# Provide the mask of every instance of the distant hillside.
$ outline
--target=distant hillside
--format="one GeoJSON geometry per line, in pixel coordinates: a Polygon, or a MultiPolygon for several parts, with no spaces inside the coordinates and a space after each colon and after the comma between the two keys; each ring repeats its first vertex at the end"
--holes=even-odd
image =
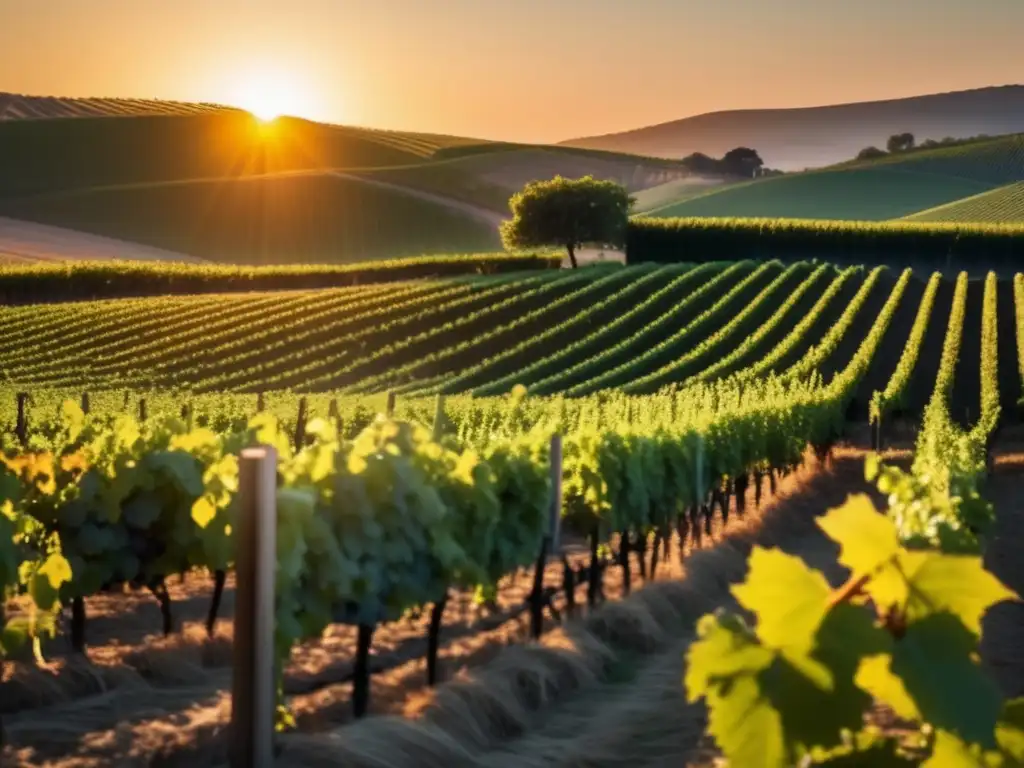
{"type": "Polygon", "coordinates": [[[212,261],[255,264],[334,263],[425,254],[485,252],[501,247],[494,223],[414,195],[326,171],[301,174],[224,180],[163,182],[0,200],[0,215],[152,246],[212,261]]]}
{"type": "Polygon", "coordinates": [[[119,117],[135,115],[190,115],[226,111],[241,111],[236,108],[210,103],[192,103],[134,98],[101,98],[97,97],[83,98],[39,96],[0,92],[0,121],[29,120],[80,117],[119,117]]]}
{"type": "Polygon", "coordinates": [[[574,178],[588,175],[621,182],[633,193],[670,182],[702,181],[682,162],[592,149],[497,142],[461,137],[334,125],[286,116],[265,124],[245,111],[227,107],[129,99],[71,99],[0,94],[0,215],[137,242],[206,259],[243,262],[341,261],[422,253],[486,250],[499,246],[497,224],[508,212],[508,199],[527,182],[561,175],[574,178]]]}
{"type": "Polygon", "coordinates": [[[904,218],[911,221],[961,222],[969,223],[988,222],[1020,223],[1024,221],[1024,182],[1018,182],[941,206],[925,210],[904,218]]]}
{"type": "Polygon", "coordinates": [[[768,217],[830,219],[881,220],[905,217],[1024,180],[1024,134],[994,138],[987,141],[889,156],[876,160],[842,164],[836,167],[731,185],[657,209],[651,214],[660,217],[692,216],[709,217],[768,217]]]}
{"type": "Polygon", "coordinates": [[[568,140],[563,145],[609,150],[662,157],[682,157],[697,151],[717,157],[737,146],[755,147],[768,166],[785,170],[795,170],[832,164],[854,157],[860,149],[872,145],[883,147],[889,135],[909,131],[919,140],[974,136],[979,134],[1000,135],[1024,131],[1024,85],[1012,85],[897,99],[805,108],[720,111],[623,132],[568,140]]]}

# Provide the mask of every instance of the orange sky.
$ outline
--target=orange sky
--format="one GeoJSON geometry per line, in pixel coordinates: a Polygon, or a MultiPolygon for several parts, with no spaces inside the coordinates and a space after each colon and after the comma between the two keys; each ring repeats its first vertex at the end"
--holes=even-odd
{"type": "Polygon", "coordinates": [[[0,0],[0,90],[51,95],[134,96],[237,103],[268,98],[303,116],[343,123],[540,142],[626,129],[719,109],[809,105],[910,95],[1024,81],[1024,0],[518,0],[13,0],[0,0]]]}

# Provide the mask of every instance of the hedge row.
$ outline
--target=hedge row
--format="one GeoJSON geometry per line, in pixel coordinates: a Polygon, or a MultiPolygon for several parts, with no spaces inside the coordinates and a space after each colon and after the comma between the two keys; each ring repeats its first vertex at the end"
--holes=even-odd
{"type": "Polygon", "coordinates": [[[494,254],[427,256],[336,265],[254,266],[127,261],[65,262],[25,266],[19,265],[0,265],[0,304],[17,304],[159,295],[262,290],[289,290],[348,286],[368,283],[472,274],[492,274],[523,270],[560,268],[561,254],[494,254]]]}
{"type": "Polygon", "coordinates": [[[797,219],[739,218],[662,218],[638,217],[630,221],[627,237],[627,258],[630,263],[649,262],[696,262],[729,259],[764,259],[801,260],[813,258],[862,262],[899,260],[935,262],[937,267],[968,259],[1015,265],[1024,264],[1024,224],[980,224],[913,222],[869,222],[797,219]]]}

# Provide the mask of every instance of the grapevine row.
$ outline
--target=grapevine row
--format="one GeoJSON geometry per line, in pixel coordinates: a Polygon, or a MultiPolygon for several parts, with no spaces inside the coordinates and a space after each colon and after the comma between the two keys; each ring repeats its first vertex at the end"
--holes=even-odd
{"type": "Polygon", "coordinates": [[[790,266],[768,285],[725,325],[716,332],[707,336],[681,357],[648,374],[632,380],[623,387],[624,391],[638,394],[658,388],[662,384],[685,380],[705,356],[717,350],[721,352],[736,338],[741,338],[751,321],[760,326],[772,312],[772,305],[781,289],[789,287],[793,277],[802,277],[795,290],[790,293],[798,297],[827,269],[824,265],[815,270],[807,277],[802,276],[811,269],[808,263],[799,263],[790,266]]]}
{"type": "MultiPolygon", "coordinates": [[[[702,289],[702,285],[728,265],[719,262],[705,264],[689,269],[629,311],[583,338],[555,352],[534,361],[527,357],[528,362],[517,369],[507,371],[503,366],[496,372],[492,370],[493,365],[501,366],[504,362],[500,358],[481,366],[479,371],[467,370],[464,375],[445,382],[442,391],[449,394],[461,391],[470,391],[479,396],[497,395],[508,391],[517,384],[529,386],[567,370],[606,349],[614,342],[623,338],[631,338],[642,332],[652,323],[658,322],[665,313],[689,305],[695,292],[702,289]]],[[[520,351],[530,350],[530,342],[519,346],[520,351]]]]}
{"type": "Polygon", "coordinates": [[[879,422],[890,408],[899,408],[903,406],[909,384],[917,362],[925,334],[931,319],[935,298],[942,280],[942,273],[934,272],[930,278],[924,292],[912,327],[903,351],[895,369],[883,392],[874,392],[870,408],[870,419],[872,423],[879,422]]]}

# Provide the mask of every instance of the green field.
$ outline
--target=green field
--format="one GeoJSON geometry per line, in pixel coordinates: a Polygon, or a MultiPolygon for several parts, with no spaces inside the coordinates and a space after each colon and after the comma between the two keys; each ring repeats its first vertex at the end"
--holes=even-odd
{"type": "Polygon", "coordinates": [[[391,258],[428,253],[473,253],[501,247],[497,231],[491,223],[428,200],[419,199],[402,192],[327,174],[317,174],[209,181],[188,181],[136,185],[0,201],[0,214],[151,245],[215,261],[252,264],[335,263],[375,258],[391,258]]]}
{"type": "Polygon", "coordinates": [[[765,179],[725,188],[658,208],[650,214],[661,217],[763,217],[868,220],[881,220],[901,218],[949,204],[1024,179],[1024,135],[1014,135],[951,147],[916,151],[870,161],[852,162],[829,168],[765,179]]]}

